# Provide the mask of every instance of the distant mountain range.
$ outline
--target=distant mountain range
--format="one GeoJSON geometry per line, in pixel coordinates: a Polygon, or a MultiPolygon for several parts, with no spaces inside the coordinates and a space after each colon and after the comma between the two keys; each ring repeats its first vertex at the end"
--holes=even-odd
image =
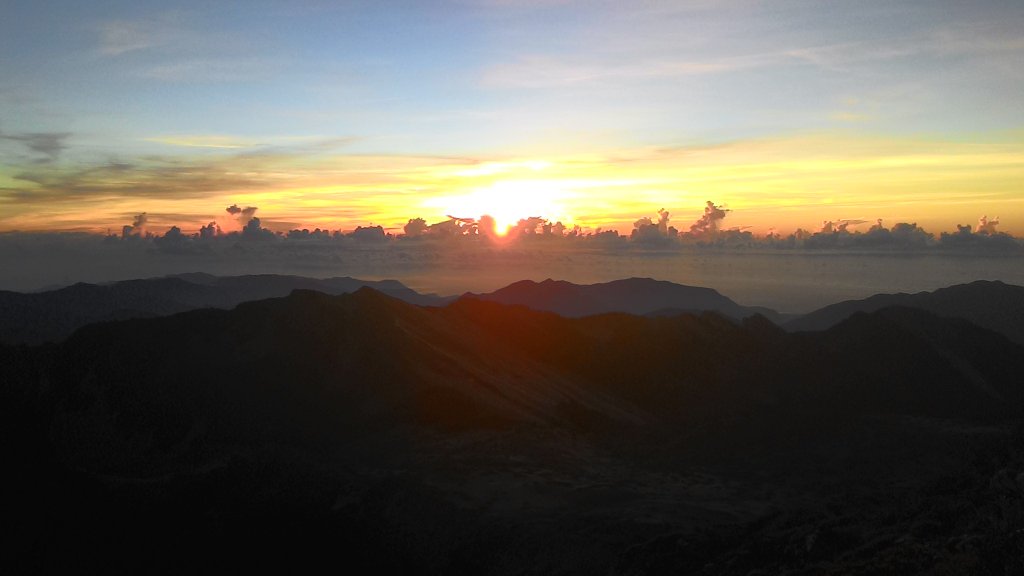
{"type": "Polygon", "coordinates": [[[642,315],[669,315],[713,311],[738,320],[758,313],[777,323],[784,318],[779,313],[767,308],[742,306],[710,288],[688,286],[646,278],[631,278],[603,283],[581,285],[548,279],[541,282],[526,280],[514,283],[491,293],[479,294],[467,293],[463,298],[474,298],[510,305],[520,305],[569,317],[580,317],[615,312],[642,315]]]}
{"type": "MultiPolygon", "coordinates": [[[[86,325],[63,342],[33,347],[0,345],[0,429],[5,466],[16,485],[7,494],[5,521],[16,528],[8,564],[16,572],[79,569],[193,571],[199,567],[293,568],[308,565],[444,573],[708,573],[1013,573],[1024,529],[1024,448],[1018,432],[1024,417],[1024,347],[971,322],[901,305],[852,315],[821,332],[786,332],[759,313],[739,321],[718,311],[655,317],[613,312],[574,318],[470,296],[436,308],[413,305],[366,286],[338,296],[305,289],[225,308],[86,325]]],[[[705,291],[709,304],[726,305],[705,291]]]]}
{"type": "Polygon", "coordinates": [[[978,325],[1002,334],[1019,344],[1024,344],[1024,287],[1009,285],[999,281],[976,281],[968,284],[956,285],[931,292],[888,294],[878,294],[862,300],[846,301],[831,305],[784,323],[786,330],[799,331],[820,331],[831,327],[859,312],[873,312],[887,307],[900,306],[924,310],[940,316],[966,319],[978,325]]]}
{"type": "Polygon", "coordinates": [[[63,339],[82,326],[96,322],[162,316],[200,308],[214,308],[229,309],[243,302],[283,296],[297,289],[314,290],[328,294],[344,294],[368,286],[399,299],[418,305],[443,305],[451,299],[429,294],[419,294],[395,280],[369,281],[345,277],[321,279],[278,275],[257,275],[222,277],[199,273],[191,273],[166,277],[123,281],[100,285],[81,283],[54,290],[36,293],[0,292],[0,342],[32,344],[63,339]]]}
{"type": "MultiPolygon", "coordinates": [[[[654,317],[715,312],[738,321],[758,314],[789,331],[822,331],[860,312],[873,312],[893,305],[924,310],[940,316],[964,319],[1004,335],[1020,344],[1024,344],[1024,288],[995,281],[982,281],[914,294],[879,294],[866,299],[841,302],[801,316],[780,313],[767,308],[741,305],[712,289],[682,285],[645,278],[634,278],[586,285],[548,279],[541,282],[522,280],[490,293],[465,293],[460,299],[472,299],[525,307],[573,318],[612,313],[622,313],[654,317]]],[[[322,279],[277,275],[223,277],[193,273],[166,277],[116,282],[98,285],[81,283],[55,290],[35,293],[0,292],[0,342],[33,344],[64,339],[80,327],[97,322],[164,316],[201,308],[230,309],[244,302],[286,296],[294,290],[311,290],[331,295],[347,294],[365,286],[412,304],[423,306],[446,306],[457,298],[418,293],[395,280],[370,281],[344,277],[322,279]]]]}

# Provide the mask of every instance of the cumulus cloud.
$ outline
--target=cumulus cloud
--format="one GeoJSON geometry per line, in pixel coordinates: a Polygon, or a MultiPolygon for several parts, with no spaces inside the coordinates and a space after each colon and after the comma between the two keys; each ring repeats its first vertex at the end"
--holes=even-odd
{"type": "Polygon", "coordinates": [[[670,243],[676,239],[678,235],[678,231],[673,227],[669,226],[669,222],[670,212],[662,208],[658,210],[658,218],[657,223],[648,217],[644,217],[634,222],[634,228],[629,238],[634,242],[650,244],[666,244],[670,243]]]}
{"type": "Polygon", "coordinates": [[[986,215],[982,215],[979,219],[977,230],[978,233],[993,235],[997,233],[997,227],[999,223],[998,217],[990,219],[986,215]]]}
{"type": "Polygon", "coordinates": [[[417,237],[423,235],[428,230],[428,226],[426,222],[423,218],[416,218],[412,219],[409,219],[408,223],[403,227],[403,231],[407,237],[417,237]]]}
{"type": "Polygon", "coordinates": [[[206,225],[201,227],[198,234],[200,239],[211,239],[216,237],[220,235],[221,231],[220,227],[216,225],[216,222],[210,222],[206,225]]]}
{"type": "Polygon", "coordinates": [[[720,223],[726,216],[729,210],[715,204],[711,201],[707,201],[703,215],[695,222],[690,226],[690,234],[696,237],[714,239],[719,229],[720,223]]]}
{"type": "Polygon", "coordinates": [[[866,223],[866,220],[852,219],[844,219],[835,221],[829,220],[823,222],[818,232],[828,234],[836,232],[846,232],[849,226],[855,226],[866,223]]]}
{"type": "Polygon", "coordinates": [[[140,213],[133,218],[132,224],[123,226],[122,231],[122,238],[126,238],[136,236],[142,236],[145,232],[145,228],[148,218],[146,213],[140,213]]]}

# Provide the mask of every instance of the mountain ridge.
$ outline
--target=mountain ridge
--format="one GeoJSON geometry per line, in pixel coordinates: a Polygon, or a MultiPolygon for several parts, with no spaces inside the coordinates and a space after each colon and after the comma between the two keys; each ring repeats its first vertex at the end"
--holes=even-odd
{"type": "Polygon", "coordinates": [[[401,299],[423,305],[444,305],[449,299],[430,294],[419,294],[395,280],[369,281],[345,277],[319,279],[271,274],[221,277],[202,273],[191,273],[163,277],[121,281],[103,284],[77,283],[60,289],[35,293],[0,291],[0,342],[33,344],[64,339],[79,327],[93,322],[122,319],[162,316],[199,308],[229,309],[243,302],[288,295],[295,288],[313,289],[330,294],[340,294],[354,291],[363,286],[373,286],[401,299]]]}
{"type": "Polygon", "coordinates": [[[543,281],[522,280],[490,293],[465,293],[461,298],[473,298],[529,307],[533,309],[554,312],[567,317],[578,317],[613,312],[637,314],[667,315],[708,311],[716,311],[736,319],[759,314],[778,322],[785,316],[767,308],[742,306],[710,288],[690,286],[649,278],[632,278],[592,284],[575,284],[567,281],[547,279],[543,281]]]}
{"type": "Polygon", "coordinates": [[[784,323],[784,328],[791,331],[813,331],[826,329],[857,312],[871,312],[892,306],[900,306],[922,309],[941,316],[967,319],[978,325],[1003,334],[1018,344],[1024,344],[1024,288],[999,281],[978,280],[970,283],[954,285],[928,292],[885,294],[877,294],[862,300],[850,300],[830,305],[784,323]]]}

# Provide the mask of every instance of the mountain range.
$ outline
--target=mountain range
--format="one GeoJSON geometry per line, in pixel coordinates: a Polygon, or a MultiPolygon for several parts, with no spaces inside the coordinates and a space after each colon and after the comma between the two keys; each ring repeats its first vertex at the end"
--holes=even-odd
{"type": "Polygon", "coordinates": [[[33,344],[64,339],[76,329],[94,322],[162,316],[200,308],[231,308],[243,302],[283,296],[296,289],[316,290],[328,294],[344,294],[367,285],[394,297],[419,305],[442,305],[451,299],[429,294],[419,294],[395,280],[370,281],[344,277],[322,279],[277,275],[257,275],[220,277],[198,272],[165,277],[122,281],[99,285],[80,283],[58,289],[34,293],[0,291],[0,342],[33,344]]]}
{"type": "MultiPolygon", "coordinates": [[[[417,293],[395,280],[369,281],[345,277],[321,279],[275,275],[220,277],[198,272],[167,277],[122,281],[99,285],[80,283],[60,289],[34,293],[0,291],[0,317],[6,321],[0,326],[0,342],[33,344],[64,339],[78,328],[96,322],[162,316],[200,308],[229,309],[243,302],[284,296],[297,289],[313,290],[333,295],[350,293],[365,285],[409,303],[425,306],[443,306],[456,298],[417,293]]],[[[644,278],[633,278],[600,284],[582,285],[548,279],[542,282],[522,281],[490,293],[479,294],[467,293],[463,297],[520,305],[573,317],[619,312],[647,315],[669,315],[695,312],[714,311],[736,319],[761,314],[778,323],[790,317],[766,308],[741,306],[713,289],[687,286],[644,278]]]]}
{"type": "MultiPolygon", "coordinates": [[[[904,305],[853,313],[823,331],[786,331],[759,313],[739,319],[720,312],[644,316],[617,311],[571,317],[469,295],[442,306],[417,306],[367,286],[339,296],[305,289],[224,309],[202,308],[164,316],[103,322],[82,327],[60,343],[0,347],[2,455],[15,486],[4,495],[8,521],[17,528],[6,563],[14,572],[320,568],[486,574],[553,573],[1008,573],[1021,569],[1024,521],[1023,347],[1003,334],[967,321],[904,305]]],[[[985,284],[954,292],[968,299],[985,284]]],[[[530,292],[539,285],[520,284],[512,293],[530,292]]]]}
{"type": "Polygon", "coordinates": [[[1003,334],[1019,344],[1024,344],[1024,287],[1009,285],[999,281],[976,281],[971,283],[952,286],[930,292],[887,294],[878,294],[865,299],[840,302],[788,321],[784,325],[788,330],[801,331],[823,330],[835,325],[858,312],[873,312],[887,307],[900,306],[924,310],[940,316],[966,319],[978,325],[1003,334]]]}
{"type": "Polygon", "coordinates": [[[631,278],[603,283],[583,285],[549,279],[539,282],[525,280],[517,282],[493,292],[481,294],[466,293],[463,298],[475,298],[510,305],[521,305],[537,310],[553,312],[566,317],[580,317],[613,312],[619,312],[641,315],[668,315],[714,311],[735,319],[741,319],[758,313],[778,323],[784,316],[768,308],[742,306],[710,288],[688,286],[646,278],[631,278]]]}

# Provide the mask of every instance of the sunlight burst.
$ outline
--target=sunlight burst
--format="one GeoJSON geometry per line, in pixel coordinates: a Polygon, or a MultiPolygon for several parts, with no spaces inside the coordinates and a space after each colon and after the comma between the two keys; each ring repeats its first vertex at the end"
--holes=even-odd
{"type": "Polygon", "coordinates": [[[532,217],[539,217],[554,221],[558,219],[566,223],[571,219],[566,215],[564,203],[571,195],[561,187],[559,182],[546,180],[517,180],[496,182],[485,188],[478,188],[465,195],[436,197],[428,201],[427,206],[440,209],[449,216],[478,218],[485,215],[494,219],[494,232],[502,236],[521,219],[532,217]]]}

